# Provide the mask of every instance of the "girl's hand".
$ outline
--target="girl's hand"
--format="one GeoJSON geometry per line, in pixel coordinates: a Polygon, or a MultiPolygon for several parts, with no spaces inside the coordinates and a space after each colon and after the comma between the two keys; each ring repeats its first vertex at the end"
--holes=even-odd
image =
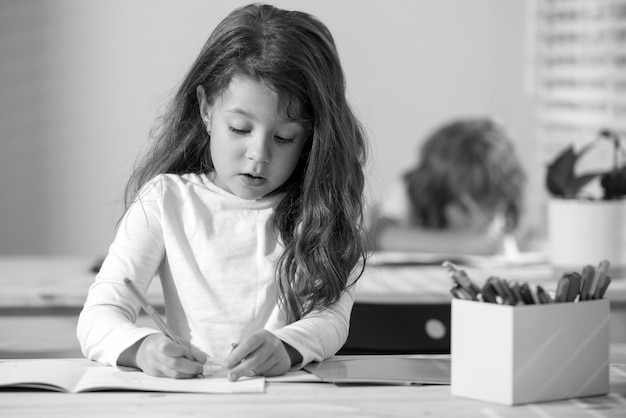
{"type": "Polygon", "coordinates": [[[225,368],[232,369],[228,374],[228,379],[234,381],[243,376],[252,376],[256,375],[273,376],[281,375],[287,372],[294,362],[292,357],[298,361],[299,353],[294,349],[284,343],[273,334],[265,330],[260,330],[255,332],[245,339],[233,349],[224,362],[225,368]],[[291,357],[288,349],[293,351],[291,357]]]}
{"type": "Polygon", "coordinates": [[[163,334],[157,333],[148,336],[139,342],[135,356],[135,362],[136,366],[149,375],[160,377],[181,378],[192,378],[198,375],[202,374],[205,361],[207,356],[195,347],[191,347],[191,353],[189,349],[178,344],[163,334]]]}

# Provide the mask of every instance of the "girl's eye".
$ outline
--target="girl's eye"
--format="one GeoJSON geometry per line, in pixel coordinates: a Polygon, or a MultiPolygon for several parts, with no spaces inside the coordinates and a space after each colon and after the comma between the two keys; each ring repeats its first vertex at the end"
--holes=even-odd
{"type": "Polygon", "coordinates": [[[291,143],[293,142],[295,138],[286,138],[278,136],[275,136],[276,140],[280,143],[291,143]]]}
{"type": "MultiPolygon", "coordinates": [[[[238,135],[246,135],[252,132],[248,129],[239,129],[232,126],[229,126],[229,130],[234,133],[238,135]]],[[[275,138],[278,143],[291,143],[296,139],[294,138],[287,138],[276,135],[275,138]]]]}
{"type": "Polygon", "coordinates": [[[245,130],[235,128],[231,126],[229,126],[229,129],[233,132],[240,135],[244,135],[250,132],[251,131],[243,129],[245,130]]]}

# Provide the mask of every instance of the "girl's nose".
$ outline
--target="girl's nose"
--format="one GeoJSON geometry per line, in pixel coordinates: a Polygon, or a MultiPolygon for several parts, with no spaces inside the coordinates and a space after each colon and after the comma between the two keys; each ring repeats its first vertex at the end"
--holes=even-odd
{"type": "Polygon", "coordinates": [[[268,163],[271,158],[270,144],[271,138],[268,138],[267,135],[258,135],[250,138],[246,155],[247,158],[256,162],[264,163],[268,163]]]}

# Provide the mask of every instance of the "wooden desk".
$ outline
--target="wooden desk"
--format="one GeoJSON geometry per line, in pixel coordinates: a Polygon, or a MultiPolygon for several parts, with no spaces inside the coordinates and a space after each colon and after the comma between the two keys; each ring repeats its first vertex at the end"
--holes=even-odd
{"type": "MultiPolygon", "coordinates": [[[[0,358],[31,357],[77,357],[82,356],[75,336],[76,320],[95,276],[90,269],[96,258],[45,256],[0,256],[0,349],[0,358]]],[[[357,285],[356,302],[403,302],[420,303],[450,301],[450,281],[444,269],[438,266],[421,266],[395,267],[369,267],[357,285]]],[[[524,280],[534,284],[542,284],[549,290],[553,290],[555,284],[550,267],[545,265],[516,268],[481,270],[474,268],[467,268],[468,273],[477,280],[484,280],[487,274],[499,275],[505,278],[524,280]]],[[[611,303],[611,342],[626,342],[626,279],[614,279],[607,293],[611,303]]],[[[160,284],[155,280],[148,292],[148,298],[157,306],[162,305],[160,284]]],[[[140,323],[151,323],[147,317],[141,317],[140,323]]]]}
{"type": "Polygon", "coordinates": [[[325,417],[416,417],[420,416],[447,417],[621,417],[626,416],[626,345],[613,344],[611,348],[610,391],[609,395],[510,407],[451,396],[449,386],[337,386],[325,383],[267,383],[265,394],[238,394],[222,395],[127,392],[102,392],[71,394],[44,391],[15,389],[0,391],[0,410],[3,416],[24,418],[46,416],[89,416],[95,418],[121,416],[161,417],[196,416],[277,418],[284,417],[320,418],[325,417]]]}

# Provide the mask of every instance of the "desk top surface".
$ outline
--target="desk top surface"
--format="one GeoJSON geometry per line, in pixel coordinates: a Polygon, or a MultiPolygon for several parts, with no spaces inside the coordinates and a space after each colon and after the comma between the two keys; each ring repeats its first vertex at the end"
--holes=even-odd
{"type": "Polygon", "coordinates": [[[4,416],[34,417],[39,416],[89,416],[94,418],[120,416],[172,417],[179,416],[264,417],[403,417],[431,416],[442,417],[525,417],[531,416],[556,417],[590,416],[623,417],[626,410],[626,344],[611,345],[610,390],[609,395],[522,405],[512,407],[457,397],[450,395],[450,386],[394,386],[354,385],[338,386],[326,383],[268,383],[264,394],[235,394],[223,395],[155,393],[145,392],[99,392],[75,394],[17,389],[0,392],[0,410],[4,416]]]}
{"type": "MultiPolygon", "coordinates": [[[[54,256],[0,256],[0,308],[83,307],[89,286],[94,282],[95,274],[90,271],[95,259],[86,257],[54,256]]],[[[375,301],[438,303],[450,301],[450,279],[442,267],[434,265],[423,266],[368,266],[357,285],[356,301],[362,302],[375,301]]],[[[472,267],[464,267],[476,281],[481,282],[490,275],[497,275],[504,278],[526,281],[532,284],[541,284],[548,290],[554,290],[556,283],[549,265],[541,264],[521,267],[500,267],[491,269],[472,267]]],[[[612,303],[626,304],[626,278],[614,279],[606,293],[612,303]]],[[[162,305],[162,297],[159,282],[155,280],[148,291],[148,298],[156,305],[162,305]]]]}

